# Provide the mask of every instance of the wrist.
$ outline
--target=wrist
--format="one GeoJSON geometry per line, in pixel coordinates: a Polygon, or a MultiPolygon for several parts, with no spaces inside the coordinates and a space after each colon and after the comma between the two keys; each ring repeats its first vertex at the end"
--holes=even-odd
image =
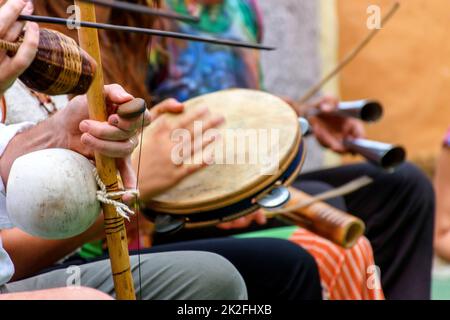
{"type": "Polygon", "coordinates": [[[17,134],[10,140],[1,157],[0,168],[0,174],[6,186],[10,170],[15,160],[23,155],[37,151],[50,148],[61,148],[63,144],[61,136],[58,132],[60,131],[55,122],[54,119],[50,118],[35,126],[17,134]]]}
{"type": "Polygon", "coordinates": [[[70,143],[70,135],[67,130],[67,126],[63,125],[66,123],[65,118],[65,109],[58,112],[54,115],[46,120],[43,124],[47,130],[51,135],[49,138],[48,148],[52,148],[69,149],[70,143]]]}
{"type": "Polygon", "coordinates": [[[301,117],[307,118],[310,114],[310,109],[311,111],[310,105],[306,104],[302,104],[298,103],[296,104],[295,105],[295,109],[297,113],[298,116],[301,117]]]}

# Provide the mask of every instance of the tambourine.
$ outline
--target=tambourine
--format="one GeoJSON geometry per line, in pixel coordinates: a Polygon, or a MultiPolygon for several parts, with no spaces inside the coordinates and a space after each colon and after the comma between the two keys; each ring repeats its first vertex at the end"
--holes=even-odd
{"type": "MultiPolygon", "coordinates": [[[[232,89],[201,96],[185,102],[186,109],[208,107],[213,114],[223,115],[226,123],[220,130],[222,150],[234,150],[233,159],[245,158],[249,161],[242,162],[217,161],[213,164],[185,179],[173,188],[144,204],[143,212],[156,222],[156,230],[163,233],[176,231],[184,227],[188,228],[203,227],[233,220],[262,208],[269,209],[280,207],[289,201],[290,195],[287,188],[297,177],[302,167],[306,155],[302,132],[306,130],[307,122],[303,122],[286,102],[275,96],[264,92],[241,89],[232,89]],[[251,157],[261,159],[265,157],[271,159],[271,165],[264,161],[250,161],[251,157]]],[[[144,131],[143,140],[147,139],[144,131]]],[[[225,151],[228,160],[229,153],[225,151]]]]}

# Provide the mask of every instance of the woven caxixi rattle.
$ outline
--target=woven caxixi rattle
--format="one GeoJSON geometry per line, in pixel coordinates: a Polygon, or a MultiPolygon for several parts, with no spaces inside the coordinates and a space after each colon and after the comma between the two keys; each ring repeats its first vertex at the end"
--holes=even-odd
{"type": "MultiPolygon", "coordinates": [[[[76,41],[59,32],[48,29],[41,29],[38,50],[35,58],[30,66],[19,78],[25,85],[34,90],[50,95],[72,94],[75,95],[85,94],[89,88],[93,80],[97,66],[95,60],[79,47],[76,41]]],[[[16,54],[23,40],[20,38],[18,42],[9,42],[4,40],[0,40],[0,49],[6,50],[11,57],[16,54]]]]}

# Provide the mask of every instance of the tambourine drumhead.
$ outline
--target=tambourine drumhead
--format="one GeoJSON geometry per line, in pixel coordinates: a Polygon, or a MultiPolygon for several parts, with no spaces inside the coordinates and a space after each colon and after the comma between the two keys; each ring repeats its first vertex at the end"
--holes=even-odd
{"type": "MultiPolygon", "coordinates": [[[[301,139],[300,127],[297,116],[291,107],[278,97],[258,91],[239,89],[233,89],[206,95],[185,102],[186,108],[208,107],[213,114],[220,114],[224,116],[226,121],[224,126],[220,129],[224,147],[230,144],[230,132],[236,133],[239,138],[238,132],[257,133],[258,145],[266,138],[270,141],[258,151],[276,157],[277,168],[269,174],[266,170],[268,163],[263,161],[240,163],[230,163],[214,164],[192,175],[165,193],[153,199],[147,206],[153,211],[166,213],[183,215],[220,209],[237,203],[242,200],[256,195],[279,181],[282,176],[289,170],[292,163],[296,158],[298,163],[291,175],[296,175],[301,164],[303,156],[299,157],[299,151],[301,139]]],[[[236,148],[237,142],[233,141],[237,158],[244,151],[246,159],[250,159],[249,152],[253,150],[251,144],[256,141],[245,140],[244,148],[236,148]]]]}

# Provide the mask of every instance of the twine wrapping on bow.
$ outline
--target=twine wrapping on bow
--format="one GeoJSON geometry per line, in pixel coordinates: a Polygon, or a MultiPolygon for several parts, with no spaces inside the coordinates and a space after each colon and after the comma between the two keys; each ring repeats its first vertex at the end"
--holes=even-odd
{"type": "Polygon", "coordinates": [[[100,189],[97,192],[97,200],[102,203],[114,206],[118,215],[130,221],[129,215],[135,215],[135,211],[131,210],[129,206],[121,202],[113,199],[118,197],[122,197],[127,194],[131,195],[135,197],[139,196],[139,193],[137,189],[133,189],[115,192],[108,192],[106,187],[100,177],[96,168],[94,168],[93,171],[95,179],[100,189]]]}

